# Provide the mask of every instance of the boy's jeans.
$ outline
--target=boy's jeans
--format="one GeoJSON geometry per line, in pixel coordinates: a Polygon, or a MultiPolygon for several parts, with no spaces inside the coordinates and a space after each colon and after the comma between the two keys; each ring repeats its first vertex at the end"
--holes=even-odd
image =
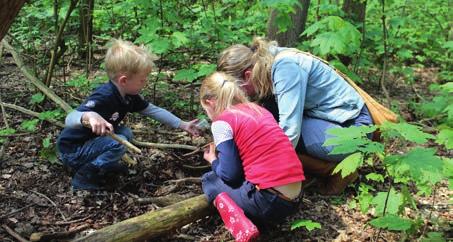
{"type": "MultiPolygon", "coordinates": [[[[73,153],[67,154],[60,153],[60,158],[65,166],[68,166],[76,172],[86,164],[91,164],[98,168],[100,175],[115,171],[118,167],[119,161],[126,151],[126,147],[108,136],[100,136],[86,142],[73,153]]],[[[130,129],[121,125],[114,131],[118,136],[124,139],[128,140],[132,139],[133,135],[130,129]]]]}

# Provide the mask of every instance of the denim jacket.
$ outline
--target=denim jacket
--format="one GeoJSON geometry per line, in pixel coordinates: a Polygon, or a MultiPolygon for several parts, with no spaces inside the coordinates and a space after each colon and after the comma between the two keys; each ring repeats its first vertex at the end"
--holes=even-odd
{"type": "MultiPolygon", "coordinates": [[[[303,114],[304,115],[338,123],[342,123],[358,116],[364,104],[363,100],[357,92],[340,76],[330,67],[321,61],[308,55],[301,53],[295,53],[275,60],[272,66],[271,72],[271,76],[273,83],[273,91],[279,110],[279,124],[292,143],[295,148],[300,138],[303,114]]],[[[289,48],[277,47],[272,47],[268,50],[275,56],[282,51],[289,48]]]]}

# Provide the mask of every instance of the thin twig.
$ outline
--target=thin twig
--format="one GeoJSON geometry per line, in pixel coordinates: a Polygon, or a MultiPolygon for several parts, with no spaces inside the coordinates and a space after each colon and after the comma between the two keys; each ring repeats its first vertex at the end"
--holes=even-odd
{"type": "Polygon", "coordinates": [[[84,224],[68,231],[60,232],[42,232],[32,233],[30,237],[31,242],[32,241],[48,241],[61,239],[66,238],[72,236],[77,233],[86,229],[89,228],[89,224],[84,224]]]}
{"type": "Polygon", "coordinates": [[[182,155],[184,157],[190,156],[195,154],[199,152],[204,150],[205,148],[209,146],[210,143],[203,145],[202,147],[198,147],[197,149],[193,151],[182,155]]]}
{"type": "Polygon", "coordinates": [[[25,239],[9,227],[8,226],[4,224],[3,226],[2,224],[2,228],[8,233],[16,239],[21,242],[29,242],[29,241],[25,239]]]}
{"type": "Polygon", "coordinates": [[[388,34],[386,25],[385,6],[385,0],[381,0],[382,8],[382,18],[381,16],[383,31],[383,37],[384,53],[383,60],[382,75],[380,81],[380,85],[384,95],[385,95],[387,103],[387,106],[390,107],[391,102],[389,93],[388,92],[385,85],[386,72],[387,64],[388,49],[387,46],[387,34],[388,34]]]}
{"type": "Polygon", "coordinates": [[[31,190],[31,192],[32,192],[40,196],[41,196],[49,201],[57,210],[61,215],[63,219],[64,220],[66,221],[67,220],[62,211],[58,208],[57,204],[50,199],[50,198],[43,194],[39,192],[31,190]]]}
{"type": "Polygon", "coordinates": [[[95,214],[91,214],[89,215],[79,219],[76,219],[68,221],[58,221],[53,224],[57,225],[67,225],[80,222],[83,221],[84,221],[93,216],[95,214]]]}
{"type": "Polygon", "coordinates": [[[144,142],[133,139],[132,142],[134,145],[142,147],[157,148],[166,148],[179,149],[183,149],[194,150],[198,149],[198,147],[189,145],[177,144],[170,144],[156,143],[144,142]]]}
{"type": "Polygon", "coordinates": [[[0,220],[10,217],[10,216],[19,212],[25,209],[34,205],[36,204],[34,203],[30,203],[32,204],[29,204],[19,209],[13,211],[5,215],[0,216],[0,220]]]}
{"type": "Polygon", "coordinates": [[[202,166],[195,166],[187,165],[183,165],[183,167],[188,169],[195,170],[206,170],[210,168],[211,167],[210,165],[202,166]]]}
{"type": "Polygon", "coordinates": [[[184,178],[175,180],[168,180],[164,182],[167,183],[173,183],[177,185],[181,185],[179,184],[187,182],[197,183],[201,183],[201,178],[197,177],[188,177],[184,178]]]}
{"type": "MultiPolygon", "coordinates": [[[[2,113],[4,123],[6,128],[9,128],[9,125],[6,117],[6,113],[4,107],[1,97],[0,95],[0,106],[2,113]]],[[[6,140],[2,145],[1,143],[0,150],[0,161],[2,161],[4,154],[6,145],[7,146],[9,142],[9,141],[7,138],[6,140]]],[[[1,59],[1,54],[0,57],[1,59]]]]}
{"type": "MultiPolygon", "coordinates": [[[[16,110],[34,117],[40,118],[40,113],[24,108],[23,107],[8,103],[4,103],[0,101],[0,105],[1,105],[8,108],[16,110]]],[[[60,127],[64,127],[64,124],[58,121],[50,119],[47,119],[45,120],[56,125],[60,127]]]]}

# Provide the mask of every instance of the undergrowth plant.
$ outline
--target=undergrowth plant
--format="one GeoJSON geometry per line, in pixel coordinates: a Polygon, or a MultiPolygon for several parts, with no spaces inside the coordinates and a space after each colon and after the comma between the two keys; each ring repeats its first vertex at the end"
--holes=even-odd
{"type": "Polygon", "coordinates": [[[350,154],[343,161],[338,164],[332,173],[340,173],[344,177],[354,172],[361,167],[365,166],[370,167],[371,171],[364,175],[366,181],[362,181],[359,186],[358,194],[355,200],[362,212],[367,213],[371,211],[373,219],[369,221],[370,225],[376,228],[402,232],[406,235],[421,236],[426,236],[426,226],[422,220],[431,218],[423,217],[422,213],[417,209],[416,196],[427,196],[432,195],[436,199],[435,194],[440,182],[449,178],[451,185],[453,163],[453,159],[437,156],[435,148],[428,148],[429,142],[436,137],[422,131],[420,127],[403,122],[400,123],[385,123],[380,126],[368,126],[331,129],[327,132],[334,137],[327,140],[324,145],[331,145],[335,146],[330,154],[350,154]],[[373,142],[367,138],[367,134],[376,131],[378,128],[384,143],[373,142]],[[408,209],[413,212],[408,213],[408,209]]]}

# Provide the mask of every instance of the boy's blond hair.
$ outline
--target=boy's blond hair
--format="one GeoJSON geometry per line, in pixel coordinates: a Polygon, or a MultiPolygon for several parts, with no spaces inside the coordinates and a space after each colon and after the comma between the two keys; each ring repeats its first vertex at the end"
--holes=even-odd
{"type": "Polygon", "coordinates": [[[116,81],[120,74],[129,75],[133,75],[141,73],[150,73],[154,65],[153,61],[157,58],[151,53],[143,46],[137,46],[132,43],[128,41],[124,41],[120,39],[112,39],[109,43],[109,47],[106,54],[105,61],[105,66],[108,77],[113,81],[116,81]]]}

